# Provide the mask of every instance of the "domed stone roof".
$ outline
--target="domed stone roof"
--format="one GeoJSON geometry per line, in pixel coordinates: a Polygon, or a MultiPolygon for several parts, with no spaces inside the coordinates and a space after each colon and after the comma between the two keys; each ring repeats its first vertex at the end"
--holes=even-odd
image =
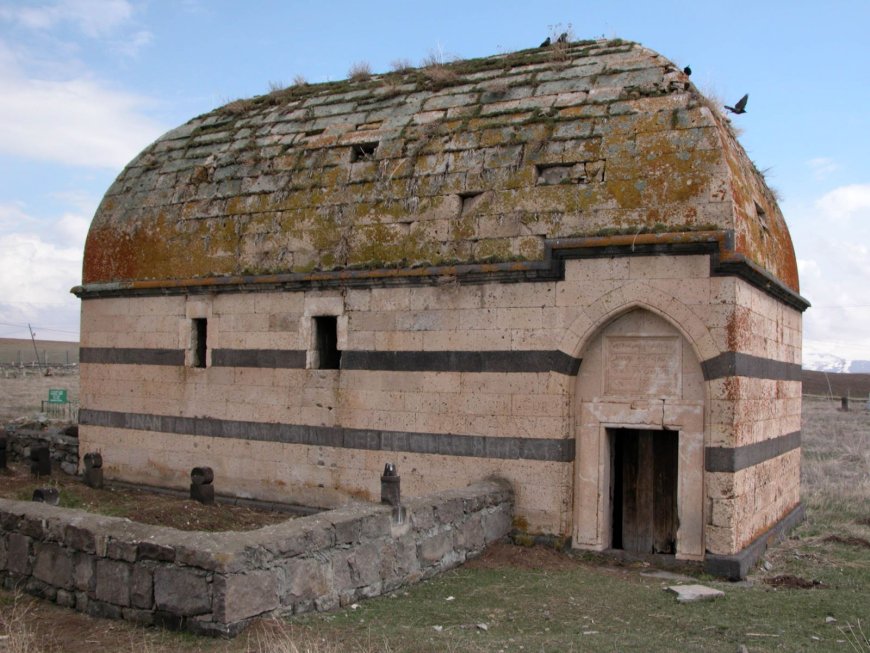
{"type": "Polygon", "coordinates": [[[772,193],[734,137],[730,124],[669,60],[635,43],[602,39],[325,84],[300,85],[251,99],[232,102],[165,134],[132,161],[108,190],[92,222],[85,251],[82,295],[107,289],[188,287],[226,284],[233,280],[347,278],[475,265],[519,269],[547,259],[553,246],[569,242],[578,247],[688,242],[710,233],[720,236],[719,259],[739,261],[795,293],[799,290],[796,262],[788,230],[772,193]]]}

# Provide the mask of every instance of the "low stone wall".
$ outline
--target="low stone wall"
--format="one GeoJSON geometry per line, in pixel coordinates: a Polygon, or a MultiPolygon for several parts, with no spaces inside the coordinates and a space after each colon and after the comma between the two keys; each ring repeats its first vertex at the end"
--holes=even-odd
{"type": "Polygon", "coordinates": [[[390,506],[369,504],[344,507],[247,532],[204,533],[187,532],[41,504],[0,499],[0,577],[5,588],[17,588],[89,614],[216,635],[236,635],[254,616],[334,609],[362,598],[376,596],[441,572],[479,554],[486,545],[503,537],[511,528],[514,496],[507,482],[493,480],[407,502],[404,523],[395,523],[390,506]]]}
{"type": "Polygon", "coordinates": [[[52,464],[59,466],[66,474],[75,475],[78,470],[78,461],[79,441],[77,435],[78,427],[36,429],[30,428],[20,428],[12,424],[7,424],[4,429],[0,429],[0,437],[3,437],[3,430],[7,441],[7,453],[11,459],[29,460],[31,446],[49,446],[52,464]]]}

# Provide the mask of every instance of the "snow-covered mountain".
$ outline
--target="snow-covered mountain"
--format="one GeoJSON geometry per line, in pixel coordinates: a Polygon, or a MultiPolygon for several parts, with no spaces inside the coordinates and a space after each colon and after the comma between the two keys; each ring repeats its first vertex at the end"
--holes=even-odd
{"type": "Polygon", "coordinates": [[[803,369],[836,373],[870,373],[870,361],[845,358],[824,351],[821,347],[805,342],[804,344],[802,365],[803,369]]]}

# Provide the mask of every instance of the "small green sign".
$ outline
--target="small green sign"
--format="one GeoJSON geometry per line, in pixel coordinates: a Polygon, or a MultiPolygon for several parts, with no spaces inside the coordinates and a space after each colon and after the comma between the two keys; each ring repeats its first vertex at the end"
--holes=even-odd
{"type": "Polygon", "coordinates": [[[55,404],[64,404],[68,403],[67,398],[67,389],[49,389],[48,394],[48,403],[55,404]]]}

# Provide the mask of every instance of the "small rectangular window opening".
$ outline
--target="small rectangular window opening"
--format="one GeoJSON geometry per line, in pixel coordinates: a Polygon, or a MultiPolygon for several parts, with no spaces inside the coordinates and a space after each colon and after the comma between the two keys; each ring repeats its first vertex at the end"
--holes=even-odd
{"type": "Polygon", "coordinates": [[[467,192],[458,193],[461,200],[461,215],[466,215],[476,207],[482,198],[483,192],[481,191],[471,191],[467,192]]]}
{"type": "Polygon", "coordinates": [[[207,318],[194,318],[192,321],[192,340],[191,345],[193,357],[192,362],[192,367],[202,368],[206,368],[207,334],[207,318]]]}
{"type": "Polygon", "coordinates": [[[318,369],[340,369],[341,352],[338,348],[337,335],[337,316],[319,316],[314,318],[316,335],[316,346],[318,354],[318,369]]]}
{"type": "Polygon", "coordinates": [[[353,145],[351,149],[351,162],[364,161],[369,161],[374,159],[376,150],[378,146],[378,142],[370,142],[368,143],[362,143],[353,145]]]}
{"type": "Polygon", "coordinates": [[[755,202],[755,209],[757,217],[761,226],[764,231],[768,231],[769,227],[766,212],[762,206],[757,202],[755,202]]]}

